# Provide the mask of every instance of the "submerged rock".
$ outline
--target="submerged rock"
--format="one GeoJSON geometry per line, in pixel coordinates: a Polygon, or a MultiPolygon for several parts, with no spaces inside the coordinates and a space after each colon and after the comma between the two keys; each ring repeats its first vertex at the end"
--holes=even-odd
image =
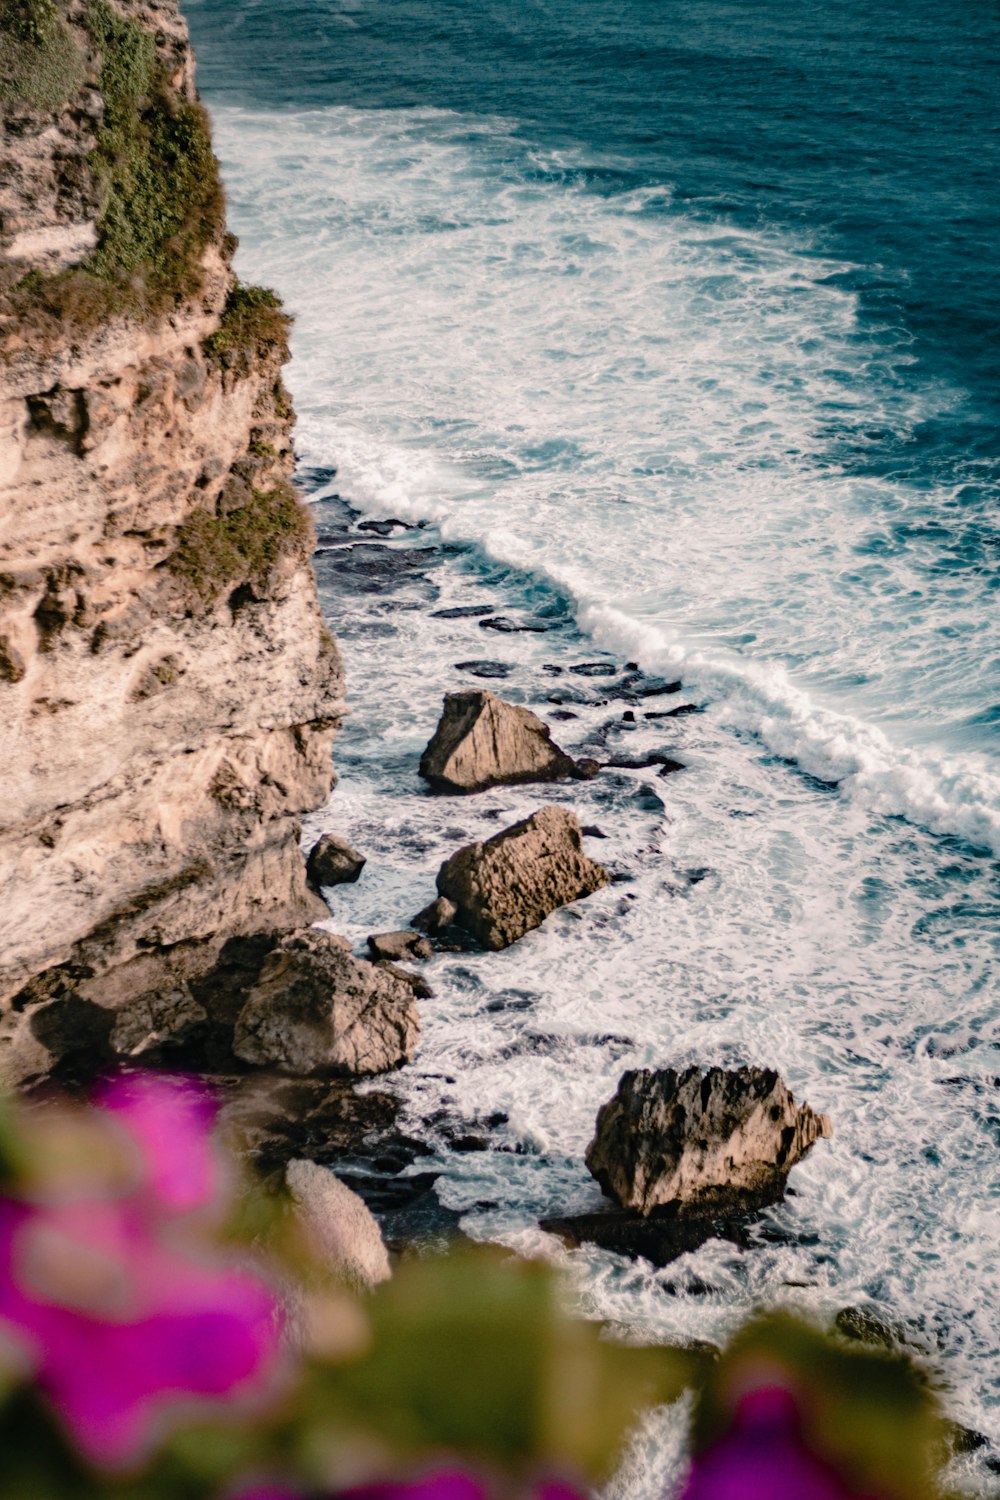
{"type": "Polygon", "coordinates": [[[552,780],[574,774],[575,762],[553,742],[549,728],[532,711],[507,703],[487,690],[470,690],[446,695],[441,720],[420,761],[420,773],[436,790],[454,793],[474,793],[492,786],[552,780]]]}
{"type": "Polygon", "coordinates": [[[296,1075],[330,1072],[372,1074],[395,1069],[410,1058],[420,1031],[413,988],[389,968],[354,958],[342,941],[323,931],[312,929],[290,935],[270,954],[236,1021],[232,1052],[242,1061],[296,1075]]]}
{"type": "Polygon", "coordinates": [[[615,1096],[598,1111],[595,1137],[588,1148],[585,1162],[605,1193],[623,1207],[647,1216],[656,1210],[680,1215],[709,1216],[755,1209],[782,1199],[789,1168],[805,1156],[817,1139],[833,1134],[829,1116],[816,1114],[808,1105],[798,1106],[777,1072],[744,1066],[736,1070],[690,1068],[680,1074],[674,1070],[630,1070],[622,1076],[615,1096]]]}
{"type": "Polygon", "coordinates": [[[331,833],[323,835],[313,847],[308,857],[307,870],[310,879],[315,886],[331,887],[345,883],[352,883],[357,881],[366,863],[365,857],[361,855],[346,841],[331,833]]]}
{"type": "Polygon", "coordinates": [[[588,895],[609,883],[609,872],[583,854],[580,825],[575,815],[562,807],[548,806],[484,843],[475,843],[457,852],[441,868],[437,880],[439,894],[456,906],[455,921],[488,949],[498,950],[506,947],[537,926],[555,909],[588,895]]]}

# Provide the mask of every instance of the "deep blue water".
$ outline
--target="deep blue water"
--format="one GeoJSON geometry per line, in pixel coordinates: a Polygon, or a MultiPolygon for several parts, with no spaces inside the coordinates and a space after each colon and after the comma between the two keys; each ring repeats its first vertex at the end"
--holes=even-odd
{"type": "MultiPolygon", "coordinates": [[[[916,450],[902,458],[909,468],[955,464],[969,486],[953,519],[955,547],[968,550],[970,565],[997,562],[997,527],[974,534],[979,487],[996,472],[1000,390],[1000,6],[988,0],[947,7],[929,0],[647,0],[386,0],[355,4],[192,0],[187,8],[201,54],[201,83],[211,99],[287,110],[342,104],[365,108],[429,107],[515,119],[525,135],[552,147],[585,145],[606,163],[589,176],[594,191],[670,181],[675,190],[674,211],[729,217],[740,225],[806,227],[821,250],[858,263],[849,283],[872,319],[899,318],[914,335],[920,366],[908,379],[957,379],[973,398],[958,422],[920,433],[916,450]]],[[[875,468],[900,461],[876,448],[865,456],[875,468]]]]}

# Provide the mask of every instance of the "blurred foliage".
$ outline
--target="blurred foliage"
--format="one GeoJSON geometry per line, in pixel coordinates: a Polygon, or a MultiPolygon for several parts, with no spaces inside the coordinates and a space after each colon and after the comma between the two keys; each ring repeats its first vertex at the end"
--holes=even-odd
{"type": "Polygon", "coordinates": [[[313,1373],[320,1410],[332,1410],[403,1455],[453,1451],[515,1474],[546,1468],[573,1473],[596,1483],[610,1473],[629,1428],[644,1408],[676,1399],[703,1370],[700,1358],[661,1348],[629,1348],[605,1338],[599,1325],[570,1318],[560,1308],[559,1283],[549,1267],[485,1248],[440,1259],[407,1261],[374,1296],[369,1310],[373,1342],[362,1359],[313,1373]]]}
{"type": "Polygon", "coordinates": [[[853,1344],[847,1347],[788,1314],[772,1314],[753,1320],[734,1338],[701,1393],[694,1419],[693,1438],[696,1451],[708,1450],[728,1430],[738,1398],[749,1389],[767,1384],[785,1386],[795,1395],[801,1415],[802,1434],[810,1449],[833,1467],[858,1493],[893,1500],[922,1500],[939,1494],[937,1466],[944,1448],[944,1430],[936,1399],[926,1375],[901,1353],[853,1344]]]}

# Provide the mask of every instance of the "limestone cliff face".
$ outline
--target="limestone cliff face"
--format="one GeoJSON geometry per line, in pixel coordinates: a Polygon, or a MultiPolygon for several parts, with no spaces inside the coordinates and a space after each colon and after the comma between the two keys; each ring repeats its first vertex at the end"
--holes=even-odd
{"type": "Polygon", "coordinates": [[[174,991],[210,968],[228,938],[304,925],[327,912],[306,884],[297,817],[326,800],[331,784],[330,742],[343,709],[343,670],[316,603],[308,519],[291,488],[290,408],[281,381],[286,324],[272,296],[237,285],[185,27],[174,0],[1,0],[0,43],[4,144],[0,161],[0,784],[0,1069],[19,1077],[46,1070],[66,1016],[174,991]]]}

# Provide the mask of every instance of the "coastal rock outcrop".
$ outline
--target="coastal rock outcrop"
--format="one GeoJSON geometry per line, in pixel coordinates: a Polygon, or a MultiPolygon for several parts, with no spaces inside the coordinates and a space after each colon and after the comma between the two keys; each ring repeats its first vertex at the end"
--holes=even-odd
{"type": "Polygon", "coordinates": [[[552,911],[595,892],[611,880],[606,870],[583,854],[579,822],[573,813],[559,806],[545,806],[533,815],[483,843],[475,843],[460,850],[442,866],[437,878],[438,894],[454,905],[456,922],[488,949],[501,950],[541,924],[552,911]]]}
{"type": "Polygon", "coordinates": [[[359,854],[347,841],[329,833],[323,835],[309,853],[307,864],[308,875],[314,886],[333,887],[340,884],[353,883],[358,880],[366,863],[365,857],[359,854]]]}
{"type": "Polygon", "coordinates": [[[346,943],[316,928],[287,936],[267,959],[236,1021],[232,1051],[242,1061],[295,1076],[321,1073],[366,1075],[391,1070],[410,1059],[420,1031],[413,987],[388,966],[353,958],[346,943]]]}
{"type": "Polygon", "coordinates": [[[576,773],[575,761],[554,743],[547,725],[530,710],[509,704],[486,690],[469,690],[446,695],[440,722],[420,761],[420,775],[438,791],[453,793],[474,793],[493,786],[556,780],[576,773]]]}
{"type": "Polygon", "coordinates": [[[781,1200],[790,1168],[805,1156],[817,1139],[833,1134],[830,1118],[796,1102],[776,1071],[744,1066],[738,1069],[632,1070],[623,1074],[614,1097],[598,1112],[595,1136],[587,1150],[586,1164],[604,1192],[621,1206],[647,1217],[656,1211],[696,1217],[747,1211],[781,1200]]]}
{"type": "Polygon", "coordinates": [[[341,659],[318,609],[309,518],[290,483],[292,410],[281,377],[288,323],[273,293],[237,282],[207,120],[195,93],[193,60],[176,0],[54,0],[23,27],[10,6],[0,16],[2,146],[0,150],[0,752],[5,780],[0,817],[0,1075],[15,1082],[57,1063],[86,987],[89,1020],[100,1030],[103,1012],[141,1001],[116,1034],[115,1047],[130,1056],[199,1019],[182,986],[211,972],[230,938],[297,929],[327,913],[308,881],[299,846],[299,817],[326,801],[332,781],[330,747],[344,707],[341,659]]]}

